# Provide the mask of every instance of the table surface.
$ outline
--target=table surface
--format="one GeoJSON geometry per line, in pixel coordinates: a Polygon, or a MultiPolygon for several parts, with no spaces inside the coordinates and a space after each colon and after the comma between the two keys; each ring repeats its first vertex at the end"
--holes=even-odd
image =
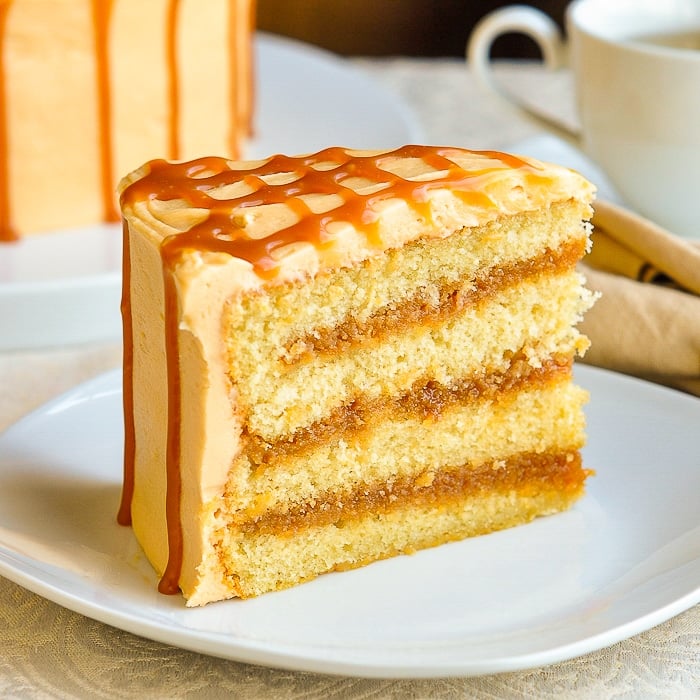
{"type": "MultiPolygon", "coordinates": [[[[700,605],[644,633],[583,657],[542,668],[475,678],[424,680],[377,680],[335,677],[303,672],[282,671],[213,658],[143,639],[71,612],[0,577],[0,695],[4,698],[157,698],[241,697],[250,698],[460,698],[700,698],[700,605]]],[[[352,59],[353,65],[402,98],[413,110],[424,130],[425,142],[479,148],[504,148],[536,134],[532,126],[483,97],[463,62],[452,59],[390,59],[352,59]]],[[[37,406],[82,381],[121,364],[121,347],[116,342],[26,351],[0,353],[0,432],[37,406]]],[[[575,124],[571,77],[565,70],[552,75],[536,63],[506,63],[498,68],[503,83],[569,124],[575,124]]]]}

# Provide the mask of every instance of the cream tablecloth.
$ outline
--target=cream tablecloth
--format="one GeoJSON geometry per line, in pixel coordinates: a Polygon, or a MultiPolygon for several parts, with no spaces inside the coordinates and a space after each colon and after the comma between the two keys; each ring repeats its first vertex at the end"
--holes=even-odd
{"type": "MultiPolygon", "coordinates": [[[[476,678],[428,680],[374,680],[336,677],[263,668],[204,656],[133,636],[57,606],[0,577],[0,697],[7,698],[375,698],[599,698],[700,698],[700,605],[647,632],[584,657],[537,669],[476,678]]],[[[402,97],[413,109],[423,129],[426,142],[486,148],[505,148],[534,134],[531,127],[483,100],[462,62],[450,60],[355,59],[356,67],[402,97]]],[[[96,345],[0,353],[0,431],[50,398],[84,380],[120,364],[121,350],[116,342],[96,345]]],[[[501,67],[501,78],[526,97],[535,95],[538,104],[573,123],[570,74],[551,75],[535,64],[514,64],[501,67]]]]}

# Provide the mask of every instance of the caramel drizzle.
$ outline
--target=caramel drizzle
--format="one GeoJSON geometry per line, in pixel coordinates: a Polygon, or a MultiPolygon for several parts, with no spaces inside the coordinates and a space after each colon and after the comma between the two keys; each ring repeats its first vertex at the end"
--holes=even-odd
{"type": "Polygon", "coordinates": [[[253,111],[255,103],[254,72],[253,61],[245,60],[241,62],[241,56],[253,56],[253,37],[255,36],[256,4],[255,0],[246,3],[239,0],[229,0],[229,20],[228,27],[230,52],[229,56],[230,70],[230,99],[232,119],[230,124],[229,151],[231,157],[239,157],[241,136],[251,136],[253,131],[253,111]],[[240,18],[242,13],[247,13],[244,19],[240,18]]]}
{"type": "Polygon", "coordinates": [[[97,99],[100,161],[100,175],[103,205],[103,220],[108,221],[117,221],[118,219],[114,203],[113,159],[113,150],[111,141],[112,129],[112,121],[111,98],[109,68],[109,31],[113,0],[93,0],[92,5],[97,99]]]}
{"type": "Polygon", "coordinates": [[[166,53],[167,61],[168,89],[170,113],[168,136],[169,159],[179,159],[179,128],[180,120],[179,97],[179,88],[177,64],[177,28],[179,5],[179,0],[171,0],[168,6],[167,17],[166,53]]]}
{"type": "Polygon", "coordinates": [[[17,236],[12,227],[9,191],[8,135],[6,93],[6,88],[4,50],[7,19],[11,4],[11,0],[0,0],[0,241],[16,240],[17,236]]]}
{"type": "Polygon", "coordinates": [[[123,392],[124,432],[123,481],[121,501],[117,517],[118,524],[131,525],[131,504],[134,488],[135,431],[133,395],[133,321],[131,309],[130,288],[131,268],[129,234],[127,222],[123,221],[122,288],[121,307],[123,335],[123,392]]]}
{"type": "MultiPolygon", "coordinates": [[[[172,273],[183,252],[189,249],[223,252],[248,261],[262,278],[271,279],[279,273],[279,264],[273,255],[274,251],[292,242],[307,241],[322,251],[334,243],[327,226],[334,221],[352,221],[372,246],[382,247],[375,205],[384,200],[400,198],[409,202],[419,216],[431,220],[429,195],[432,190],[448,188],[468,203],[485,210],[496,209],[497,205],[479,188],[485,176],[497,170],[524,169],[533,177],[544,177],[535,166],[514,156],[494,151],[470,151],[501,163],[470,171],[464,170],[446,156],[455,149],[423,146],[405,146],[394,151],[377,155],[353,156],[341,147],[332,147],[310,156],[274,156],[253,171],[233,171],[225,158],[207,157],[183,163],[171,163],[161,160],[152,161],[145,176],[131,184],[122,194],[122,207],[136,202],[157,199],[161,201],[182,200],[189,206],[210,211],[207,219],[187,231],[166,237],[161,244],[165,301],[165,329],[168,387],[168,442],[166,460],[166,521],[169,549],[167,566],[159,585],[160,593],[177,594],[183,554],[182,527],[180,515],[181,474],[180,455],[181,397],[180,392],[177,296],[172,273]],[[237,222],[234,215],[249,207],[285,202],[298,215],[297,223],[261,239],[252,239],[237,222]],[[395,157],[421,159],[437,171],[447,172],[429,181],[414,181],[392,174],[380,166],[395,157]],[[299,195],[342,193],[344,203],[330,212],[315,215],[299,195]],[[253,188],[253,193],[229,199],[216,199],[209,194],[213,189],[242,180],[253,188]],[[374,194],[359,194],[341,183],[352,176],[387,184],[386,188],[374,194]],[[261,178],[281,172],[296,172],[300,178],[288,184],[270,185],[261,178]],[[316,170],[311,166],[320,162],[333,162],[338,166],[329,170],[316,170]]],[[[133,444],[124,448],[131,461],[125,464],[125,483],[133,484],[133,444]]],[[[131,495],[125,488],[121,504],[130,503],[131,495]]],[[[134,340],[125,333],[125,346],[134,340]]]]}
{"type": "Polygon", "coordinates": [[[163,273],[165,308],[165,339],[168,394],[167,399],[168,422],[167,429],[166,464],[166,517],[169,553],[167,564],[158,586],[160,592],[166,594],[174,594],[178,592],[183,553],[183,539],[180,512],[182,482],[181,475],[181,440],[180,431],[182,399],[179,356],[178,317],[178,298],[173,272],[164,266],[163,273]]]}
{"type": "Polygon", "coordinates": [[[466,202],[484,210],[494,210],[498,206],[478,188],[484,177],[495,171],[507,169],[524,169],[537,177],[537,167],[514,156],[491,151],[471,151],[501,162],[500,166],[491,166],[469,171],[462,169],[446,156],[455,149],[421,146],[405,146],[400,149],[378,155],[354,156],[342,148],[334,147],[309,156],[276,155],[252,171],[231,170],[225,158],[209,157],[178,164],[157,160],[148,164],[148,173],[126,189],[121,198],[124,204],[136,201],[181,199],[188,206],[207,210],[209,214],[205,220],[186,231],[166,238],[161,245],[164,263],[171,266],[184,250],[191,249],[223,252],[249,262],[260,277],[270,279],[277,275],[280,266],[273,252],[289,244],[301,241],[308,242],[321,251],[333,246],[333,236],[328,230],[328,224],[338,221],[352,221],[373,247],[382,248],[375,205],[385,200],[400,198],[410,202],[416,213],[426,220],[430,219],[430,191],[448,187],[466,202]],[[252,239],[236,219],[247,207],[284,203],[298,216],[298,222],[260,239],[252,239]],[[396,157],[419,158],[437,171],[447,172],[429,181],[416,181],[402,178],[382,168],[382,164],[396,157]],[[328,213],[314,214],[300,196],[311,194],[340,194],[345,202],[328,213]],[[240,180],[253,189],[252,193],[228,199],[218,199],[210,195],[213,190],[240,180]],[[387,185],[380,191],[372,194],[359,194],[342,183],[348,178],[362,178],[387,185]],[[287,184],[267,184],[263,177],[284,172],[295,172],[299,178],[287,184]],[[313,165],[320,162],[334,162],[337,166],[329,170],[316,170],[313,165]]]}

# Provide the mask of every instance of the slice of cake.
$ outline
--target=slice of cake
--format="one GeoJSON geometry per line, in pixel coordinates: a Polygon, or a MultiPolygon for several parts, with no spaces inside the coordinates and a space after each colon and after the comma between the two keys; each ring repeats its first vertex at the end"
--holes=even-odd
{"type": "Polygon", "coordinates": [[[250,130],[252,106],[252,36],[255,0],[0,0],[0,241],[12,240],[29,234],[118,220],[118,202],[114,193],[120,176],[147,160],[164,154],[171,159],[182,159],[209,152],[236,157],[250,130]]]}
{"type": "Polygon", "coordinates": [[[587,475],[579,451],[584,442],[584,391],[571,383],[572,361],[588,342],[574,327],[594,299],[574,267],[587,249],[592,185],[567,169],[501,153],[409,145],[391,152],[358,152],[335,147],[310,155],[241,163],[214,157],[183,163],[151,162],[123,180],[121,200],[124,218],[125,476],[120,522],[132,522],[136,536],[160,575],[162,592],[182,591],[189,605],[260,594],[301,583],[325,572],[362,566],[379,559],[519,524],[568,508],[582,495],[587,475]]]}

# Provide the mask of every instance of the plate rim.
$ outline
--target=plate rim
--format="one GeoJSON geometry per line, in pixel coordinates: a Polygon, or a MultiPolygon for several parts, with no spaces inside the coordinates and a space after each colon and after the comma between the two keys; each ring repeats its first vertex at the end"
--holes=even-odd
{"type": "MultiPolygon", "coordinates": [[[[21,586],[44,598],[84,616],[166,645],[230,660],[291,670],[369,678],[422,679],[441,677],[476,676],[494,673],[524,670],[568,660],[606,647],[652,628],[700,602],[700,580],[694,589],[634,619],[566,644],[533,652],[483,660],[468,659],[464,662],[432,663],[418,669],[413,662],[403,663],[380,661],[375,663],[339,658],[337,654],[315,656],[311,653],[318,645],[306,643],[296,649],[286,642],[273,642],[234,636],[218,631],[203,631],[163,622],[96,603],[55,584],[42,568],[49,565],[0,545],[0,574],[21,586]]],[[[33,410],[0,433],[0,447],[9,441],[27,425],[81,396],[88,396],[101,387],[111,387],[107,394],[121,395],[120,368],[113,368],[81,383],[33,410]]],[[[577,382],[585,386],[591,379],[610,380],[651,393],[651,398],[657,396],[688,403],[696,411],[700,406],[700,399],[671,388],[609,370],[578,363],[576,367],[577,382]]],[[[341,648],[341,652],[353,649],[357,645],[351,644],[341,648]]],[[[7,462],[0,456],[0,469],[7,462]]]]}

